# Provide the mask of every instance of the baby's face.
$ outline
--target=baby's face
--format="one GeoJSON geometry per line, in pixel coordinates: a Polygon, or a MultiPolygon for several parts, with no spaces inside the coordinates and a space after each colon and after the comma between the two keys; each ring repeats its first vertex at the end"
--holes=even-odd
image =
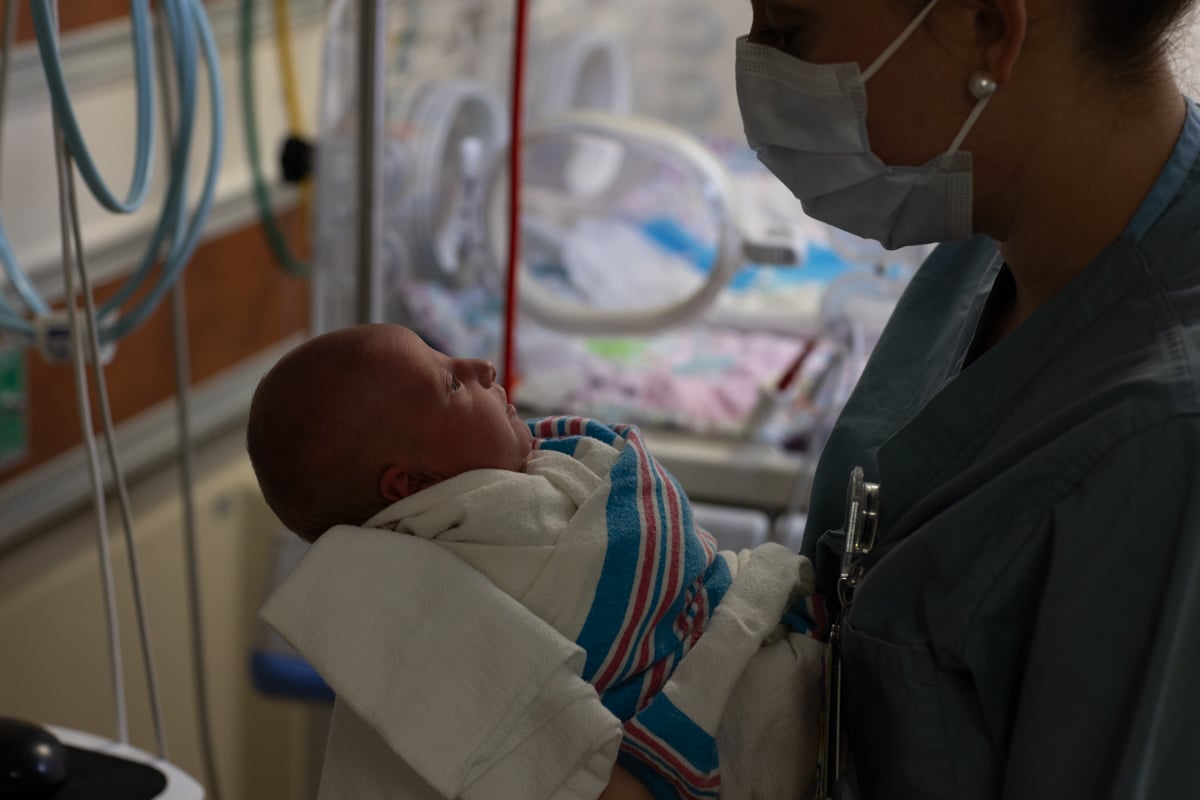
{"type": "Polygon", "coordinates": [[[415,454],[422,469],[448,477],[473,469],[492,468],[521,471],[524,467],[532,450],[532,437],[527,426],[508,401],[505,390],[496,380],[496,370],[492,364],[484,360],[451,358],[429,347],[413,332],[401,327],[388,327],[385,335],[392,337],[395,356],[389,379],[396,381],[397,424],[405,425],[417,450],[415,454]]]}

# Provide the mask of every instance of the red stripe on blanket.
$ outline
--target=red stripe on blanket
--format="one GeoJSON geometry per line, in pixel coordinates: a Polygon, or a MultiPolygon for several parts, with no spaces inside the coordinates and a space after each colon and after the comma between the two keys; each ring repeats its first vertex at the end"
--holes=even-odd
{"type": "Polygon", "coordinates": [[[658,694],[665,682],[670,668],[675,660],[669,656],[659,661],[650,672],[643,684],[637,705],[637,711],[644,709],[651,699],[658,694]]]}
{"type": "Polygon", "coordinates": [[[634,582],[635,586],[633,601],[627,613],[616,645],[594,682],[597,690],[604,692],[623,668],[634,645],[632,639],[645,617],[653,587],[653,577],[656,570],[658,534],[657,517],[654,511],[654,496],[652,480],[645,459],[638,459],[638,494],[640,499],[645,533],[634,582]]]}
{"type": "MultiPolygon", "coordinates": [[[[650,631],[656,630],[669,610],[669,604],[665,601],[679,596],[682,591],[682,569],[683,555],[680,551],[682,535],[682,516],[679,497],[673,482],[657,462],[651,462],[655,464],[656,483],[662,486],[665,495],[666,517],[663,521],[663,526],[666,537],[668,573],[663,587],[656,597],[657,607],[651,620],[650,631]]],[[[653,635],[643,638],[642,648],[635,671],[644,670],[652,661],[654,656],[653,647],[653,635]]],[[[640,442],[637,449],[644,452],[640,442]]]]}
{"type": "Polygon", "coordinates": [[[695,769],[672,749],[643,727],[635,718],[625,724],[625,735],[639,744],[682,776],[689,786],[699,790],[719,788],[720,784],[719,772],[704,774],[695,769]]]}

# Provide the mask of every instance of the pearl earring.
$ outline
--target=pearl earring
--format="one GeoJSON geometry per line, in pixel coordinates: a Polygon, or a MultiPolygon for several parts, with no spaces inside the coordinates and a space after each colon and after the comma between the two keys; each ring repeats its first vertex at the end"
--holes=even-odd
{"type": "Polygon", "coordinates": [[[994,94],[998,90],[998,85],[994,78],[986,72],[982,71],[978,71],[971,75],[968,85],[969,90],[972,96],[981,100],[994,94]]]}

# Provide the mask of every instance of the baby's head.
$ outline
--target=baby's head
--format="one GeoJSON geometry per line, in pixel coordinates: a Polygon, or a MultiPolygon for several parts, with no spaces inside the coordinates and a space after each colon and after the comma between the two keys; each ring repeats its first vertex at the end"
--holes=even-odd
{"type": "Polygon", "coordinates": [[[489,361],[450,358],[429,347],[412,331],[395,325],[363,325],[318,336],[285,355],[261,380],[251,404],[246,446],[264,498],[284,524],[310,542],[335,524],[360,524],[390,504],[448,478],[473,469],[492,468],[522,471],[533,447],[531,433],[510,404],[489,361]]]}

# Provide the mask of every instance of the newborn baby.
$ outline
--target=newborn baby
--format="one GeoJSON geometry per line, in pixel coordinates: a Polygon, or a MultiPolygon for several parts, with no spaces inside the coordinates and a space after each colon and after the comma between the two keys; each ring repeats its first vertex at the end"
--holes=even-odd
{"type": "Polygon", "coordinates": [[[582,678],[592,683],[606,708],[625,724],[619,761],[659,798],[806,797],[814,774],[821,649],[797,613],[790,631],[777,624],[798,595],[811,593],[811,564],[776,544],[738,554],[718,552],[713,538],[693,525],[689,502],[673,478],[647,453],[637,429],[566,416],[524,423],[515,413],[489,362],[445,357],[402,326],[374,325],[341,330],[315,338],[286,356],[264,377],[252,402],[247,447],[264,496],[283,523],[310,542],[334,525],[346,523],[418,536],[446,547],[587,652],[582,678]]]}
{"type": "Polygon", "coordinates": [[[310,542],[335,524],[362,522],[394,502],[461,473],[482,468],[523,471],[533,449],[529,427],[516,414],[489,361],[451,358],[428,347],[414,332],[400,326],[370,325],[339,330],[314,338],[283,357],[261,381],[251,404],[246,446],[266,502],[289,529],[310,542]]]}

